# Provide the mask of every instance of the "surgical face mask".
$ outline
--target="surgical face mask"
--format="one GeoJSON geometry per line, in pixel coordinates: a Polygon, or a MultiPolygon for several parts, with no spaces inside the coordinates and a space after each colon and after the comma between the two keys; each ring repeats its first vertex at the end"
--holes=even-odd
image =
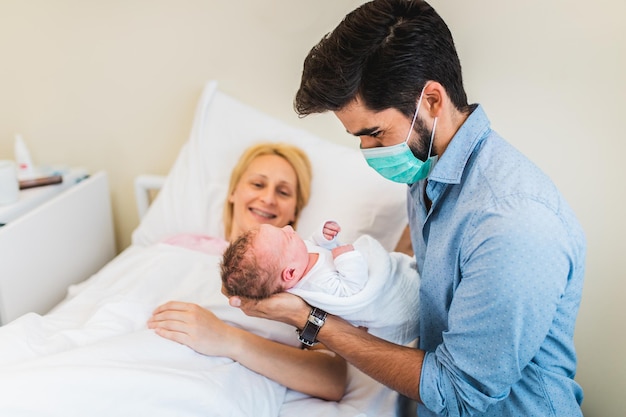
{"type": "Polygon", "coordinates": [[[422,90],[417,106],[406,140],[399,144],[386,147],[379,147],[364,149],[361,150],[369,166],[376,170],[379,174],[388,179],[395,182],[408,184],[412,184],[428,177],[437,160],[437,155],[431,156],[432,147],[437,120],[437,118],[434,119],[427,160],[422,161],[415,157],[408,145],[408,141],[410,137],[414,127],[422,101],[424,90],[422,90]]]}

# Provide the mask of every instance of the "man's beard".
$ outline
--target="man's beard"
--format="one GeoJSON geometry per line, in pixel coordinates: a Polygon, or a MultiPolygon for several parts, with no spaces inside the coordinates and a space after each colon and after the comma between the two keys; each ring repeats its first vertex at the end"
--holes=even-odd
{"type": "MultiPolygon", "coordinates": [[[[430,142],[432,134],[432,130],[429,130],[426,126],[425,122],[419,117],[418,117],[415,122],[413,130],[418,136],[417,140],[409,141],[408,145],[412,152],[415,157],[422,161],[426,161],[430,155],[429,154],[430,142]]],[[[431,154],[435,151],[431,150],[431,154]]]]}

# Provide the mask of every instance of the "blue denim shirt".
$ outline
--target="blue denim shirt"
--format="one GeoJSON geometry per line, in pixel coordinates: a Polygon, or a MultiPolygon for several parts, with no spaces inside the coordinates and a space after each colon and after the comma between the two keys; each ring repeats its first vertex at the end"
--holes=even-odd
{"type": "Polygon", "coordinates": [[[573,334],[582,291],[586,246],[584,234],[571,209],[548,177],[536,166],[493,131],[481,106],[477,106],[453,138],[426,181],[410,185],[408,207],[412,241],[421,278],[420,303],[420,348],[426,351],[421,377],[420,394],[424,404],[418,407],[418,416],[581,416],[582,388],[574,381],[576,362],[573,334]],[[433,206],[427,213],[424,197],[424,186],[433,206]]]}

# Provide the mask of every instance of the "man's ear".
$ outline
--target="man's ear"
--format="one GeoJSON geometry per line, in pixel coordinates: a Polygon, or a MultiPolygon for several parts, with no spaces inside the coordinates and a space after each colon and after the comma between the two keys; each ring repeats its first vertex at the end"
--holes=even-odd
{"type": "Polygon", "coordinates": [[[431,117],[437,117],[441,116],[443,101],[447,96],[445,89],[441,84],[435,81],[429,81],[426,86],[424,90],[424,95],[423,100],[426,108],[431,117]]]}
{"type": "Polygon", "coordinates": [[[295,268],[286,268],[282,271],[281,275],[281,279],[285,282],[289,282],[295,278],[295,268]]]}

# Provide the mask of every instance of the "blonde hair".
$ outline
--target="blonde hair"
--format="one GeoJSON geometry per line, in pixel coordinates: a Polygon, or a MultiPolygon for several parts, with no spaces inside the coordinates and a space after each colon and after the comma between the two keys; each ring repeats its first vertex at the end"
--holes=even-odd
{"type": "MultiPolygon", "coordinates": [[[[295,230],[300,213],[310,199],[311,190],[312,168],[308,157],[305,152],[296,146],[284,143],[264,142],[249,147],[241,156],[232,171],[228,189],[227,196],[232,195],[243,174],[253,160],[260,156],[269,155],[275,155],[281,157],[290,164],[296,173],[297,181],[295,219],[291,225],[295,230]]],[[[233,222],[233,203],[227,198],[224,209],[223,218],[225,231],[225,235],[228,239],[231,234],[233,222]]]]}

